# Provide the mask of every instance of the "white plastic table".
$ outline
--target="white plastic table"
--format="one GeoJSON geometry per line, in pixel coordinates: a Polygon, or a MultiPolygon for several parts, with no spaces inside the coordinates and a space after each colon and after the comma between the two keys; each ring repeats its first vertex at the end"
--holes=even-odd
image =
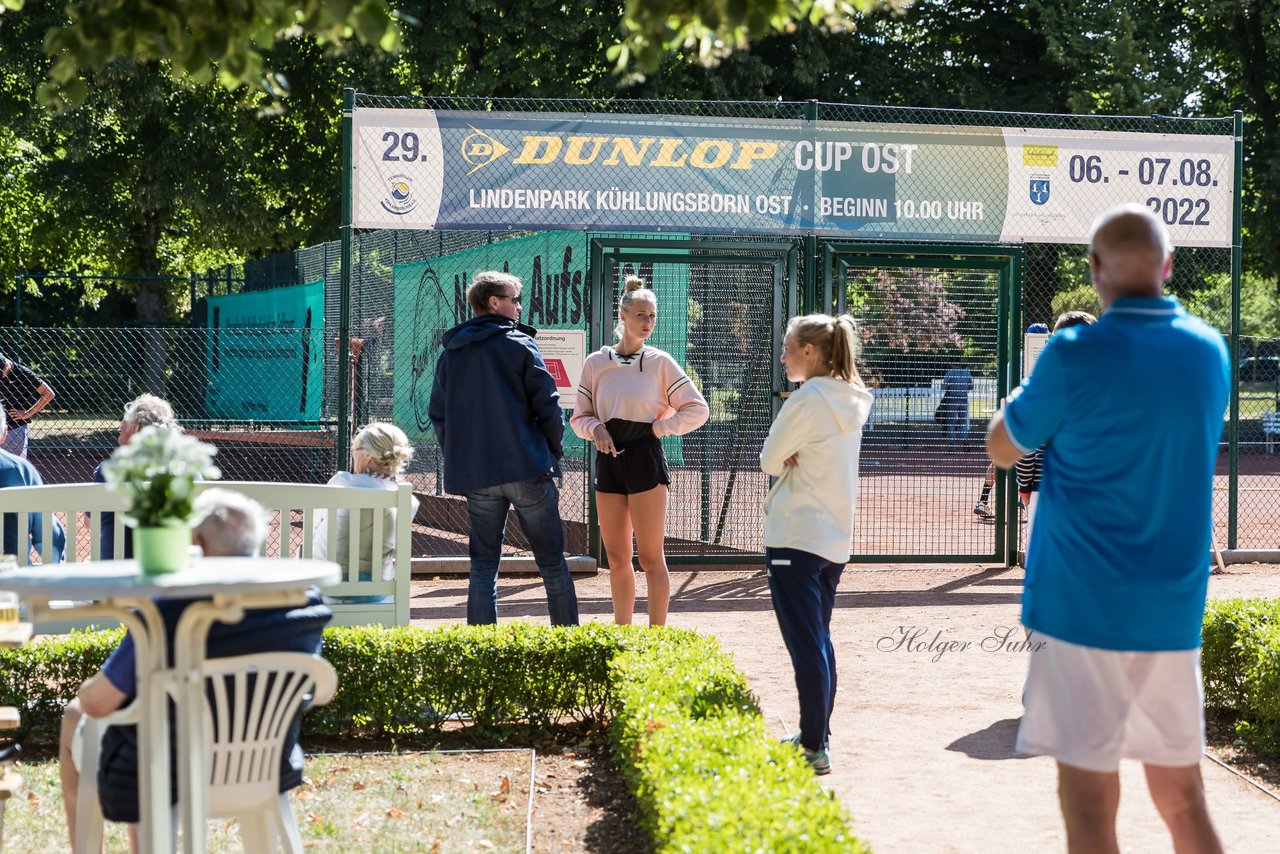
{"type": "Polygon", "coordinates": [[[27,567],[0,572],[0,589],[15,591],[26,601],[30,620],[113,616],[128,628],[136,645],[138,722],[139,842],[142,852],[168,851],[172,836],[169,796],[169,725],[165,697],[172,696],[177,707],[178,793],[184,851],[200,854],[206,850],[206,794],[210,779],[206,768],[203,718],[206,701],[200,672],[209,630],[214,621],[234,623],[243,619],[245,609],[304,604],[307,587],[333,585],[341,579],[338,564],[319,560],[275,560],[259,558],[206,558],[193,560],[188,571],[143,577],[135,560],[27,567]],[[174,635],[173,668],[168,667],[169,654],[163,622],[153,599],[203,599],[185,608],[174,635]],[[74,600],[87,603],[68,607],[50,607],[54,600],[74,600]]]}

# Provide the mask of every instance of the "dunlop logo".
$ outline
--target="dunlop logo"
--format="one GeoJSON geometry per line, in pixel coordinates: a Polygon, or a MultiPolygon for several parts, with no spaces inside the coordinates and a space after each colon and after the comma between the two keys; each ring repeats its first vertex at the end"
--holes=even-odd
{"type": "MultiPolygon", "coordinates": [[[[768,161],[777,155],[779,146],[776,142],[762,141],[710,139],[695,140],[678,137],[644,137],[571,135],[565,136],[529,134],[522,135],[520,149],[510,161],[518,165],[619,166],[711,170],[718,169],[751,170],[758,161],[768,161]]],[[[461,150],[462,158],[473,166],[470,174],[502,157],[511,150],[489,135],[472,128],[473,133],[463,140],[461,150]]]]}
{"type": "Polygon", "coordinates": [[[462,140],[461,153],[464,160],[471,164],[473,168],[466,174],[470,175],[507,153],[510,149],[494,138],[472,126],[472,133],[462,140]]]}

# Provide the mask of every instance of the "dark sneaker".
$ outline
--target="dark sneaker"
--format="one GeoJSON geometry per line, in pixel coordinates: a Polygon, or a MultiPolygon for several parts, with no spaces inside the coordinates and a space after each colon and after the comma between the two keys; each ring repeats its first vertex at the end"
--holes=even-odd
{"type": "Polygon", "coordinates": [[[803,754],[806,762],[817,776],[823,776],[831,773],[831,767],[829,753],[825,748],[811,753],[807,752],[803,754]]]}

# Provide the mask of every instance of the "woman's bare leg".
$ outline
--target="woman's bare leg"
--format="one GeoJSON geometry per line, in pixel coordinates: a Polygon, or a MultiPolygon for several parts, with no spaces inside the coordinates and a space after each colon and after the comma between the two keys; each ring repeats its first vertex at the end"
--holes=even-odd
{"type": "Polygon", "coordinates": [[[666,624],[670,592],[670,579],[664,551],[665,529],[668,495],[668,486],[659,485],[653,489],[628,496],[631,524],[634,530],[637,550],[641,566],[646,576],[648,617],[650,626],[661,626],[666,624]]]}
{"type": "Polygon", "coordinates": [[[629,513],[629,496],[621,494],[596,492],[597,517],[610,569],[609,575],[615,623],[622,625],[631,624],[635,605],[635,583],[632,565],[632,523],[629,513]]]}

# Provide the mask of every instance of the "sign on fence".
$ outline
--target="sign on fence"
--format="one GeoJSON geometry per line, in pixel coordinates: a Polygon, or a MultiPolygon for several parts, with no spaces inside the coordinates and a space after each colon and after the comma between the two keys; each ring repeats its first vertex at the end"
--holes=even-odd
{"type": "Polygon", "coordinates": [[[353,225],[364,228],[679,230],[974,241],[1081,243],[1098,213],[1121,202],[1135,202],[1149,207],[1167,223],[1176,245],[1230,247],[1232,233],[1234,144],[1230,136],[1125,133],[1038,129],[616,115],[481,112],[364,108],[354,112],[353,225]]]}
{"type": "Polygon", "coordinates": [[[537,342],[548,369],[555,380],[560,397],[560,407],[565,410],[573,410],[576,405],[576,392],[586,354],[587,343],[585,330],[549,330],[538,333],[537,342]]]}
{"type": "Polygon", "coordinates": [[[316,421],[320,420],[323,376],[324,281],[319,280],[300,286],[208,298],[207,314],[208,338],[206,358],[207,380],[204,403],[208,417],[246,420],[316,421]]]}

